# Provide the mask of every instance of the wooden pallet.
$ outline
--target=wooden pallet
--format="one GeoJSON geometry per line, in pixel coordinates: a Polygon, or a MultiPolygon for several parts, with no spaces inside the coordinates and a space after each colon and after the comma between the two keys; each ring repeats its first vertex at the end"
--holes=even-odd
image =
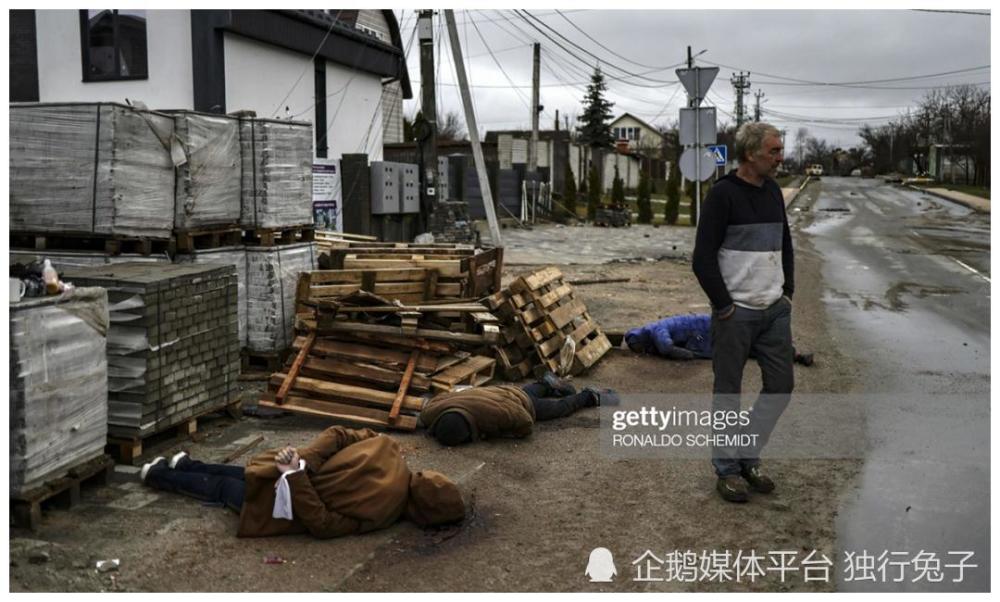
{"type": "MultiPolygon", "coordinates": [[[[503,248],[480,250],[466,246],[452,245],[407,245],[403,243],[381,243],[377,246],[357,246],[353,244],[345,248],[332,249],[321,257],[321,265],[329,269],[432,269],[437,271],[439,284],[459,284],[459,292],[448,292],[447,297],[481,298],[499,290],[503,261],[503,248]]],[[[445,294],[439,294],[438,298],[444,298],[445,294]]]]}
{"type": "Polygon", "coordinates": [[[163,239],[144,237],[136,237],[82,233],[10,232],[10,243],[12,248],[19,248],[41,250],[73,250],[102,252],[109,255],[136,254],[146,256],[173,253],[173,242],[168,238],[163,239]]]}
{"type": "Polygon", "coordinates": [[[125,464],[134,464],[142,456],[144,446],[169,440],[193,436],[198,430],[198,420],[210,414],[223,412],[232,418],[237,419],[242,415],[240,399],[210,410],[200,412],[194,416],[187,417],[169,426],[161,426],[148,433],[135,436],[121,436],[109,435],[106,449],[119,462],[125,464]]]}
{"type": "Polygon", "coordinates": [[[243,231],[243,243],[250,245],[268,247],[313,241],[315,237],[315,230],[312,224],[279,228],[257,228],[243,231]]]}
{"type": "Polygon", "coordinates": [[[36,488],[11,496],[11,512],[16,526],[34,530],[42,520],[42,503],[53,502],[71,508],[79,504],[82,486],[86,483],[108,484],[115,463],[109,455],[101,455],[70,468],[63,476],[55,478],[36,488]]]}
{"type": "Polygon", "coordinates": [[[461,288],[459,284],[437,282],[437,271],[428,269],[415,268],[410,269],[332,270],[320,270],[300,273],[296,291],[296,303],[297,313],[306,313],[319,301],[332,300],[363,290],[391,300],[397,300],[404,303],[413,303],[432,300],[439,296],[450,297],[458,297],[461,288]]]}
{"type": "MultiPolygon", "coordinates": [[[[398,346],[384,339],[350,340],[350,332],[336,338],[318,337],[323,332],[312,330],[305,336],[298,336],[291,347],[298,353],[287,371],[272,374],[268,390],[259,405],[371,427],[401,430],[415,430],[425,393],[449,391],[460,385],[478,386],[493,379],[495,359],[453,350],[450,345],[427,341],[411,346],[398,346]]],[[[410,337],[420,343],[420,337],[410,337]]]]}
{"type": "Polygon", "coordinates": [[[237,225],[198,228],[174,231],[174,245],[177,253],[191,253],[197,250],[215,249],[239,245],[243,244],[243,230],[237,225]]]}
{"type": "Polygon", "coordinates": [[[590,368],[611,348],[611,344],[598,325],[589,314],[584,303],[576,297],[572,286],[565,282],[562,274],[556,267],[549,267],[518,278],[512,282],[506,291],[491,296],[485,302],[509,324],[518,323],[527,339],[519,339],[514,335],[504,352],[509,364],[503,367],[522,372],[524,367],[509,347],[514,347],[523,350],[528,342],[536,349],[538,361],[543,368],[560,373],[560,354],[567,339],[571,337],[575,344],[575,351],[567,373],[577,374],[590,368]]]}

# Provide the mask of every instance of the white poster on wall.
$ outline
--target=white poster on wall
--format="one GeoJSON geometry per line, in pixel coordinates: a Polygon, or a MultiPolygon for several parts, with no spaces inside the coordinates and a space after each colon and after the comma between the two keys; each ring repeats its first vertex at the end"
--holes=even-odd
{"type": "Polygon", "coordinates": [[[343,232],[341,177],[339,169],[339,161],[334,159],[314,159],[313,168],[313,209],[315,226],[316,230],[343,232]]]}

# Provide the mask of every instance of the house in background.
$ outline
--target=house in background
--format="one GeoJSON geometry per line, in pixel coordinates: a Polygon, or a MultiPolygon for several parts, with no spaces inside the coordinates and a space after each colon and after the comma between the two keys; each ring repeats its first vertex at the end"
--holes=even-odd
{"type": "Polygon", "coordinates": [[[122,9],[60,10],[10,10],[10,102],[110,102],[141,101],[151,109],[187,109],[217,113],[252,110],[260,117],[301,120],[313,123],[315,157],[337,159],[347,153],[367,153],[372,160],[382,159],[383,140],[402,140],[402,100],[413,97],[398,22],[392,10],[140,10],[122,9]]]}
{"type": "Polygon", "coordinates": [[[624,113],[610,123],[612,135],[616,142],[616,148],[622,153],[635,155],[639,157],[641,168],[647,171],[650,178],[658,180],[665,180],[668,176],[664,153],[665,145],[664,136],[658,129],[641,119],[629,113],[624,113]]]}

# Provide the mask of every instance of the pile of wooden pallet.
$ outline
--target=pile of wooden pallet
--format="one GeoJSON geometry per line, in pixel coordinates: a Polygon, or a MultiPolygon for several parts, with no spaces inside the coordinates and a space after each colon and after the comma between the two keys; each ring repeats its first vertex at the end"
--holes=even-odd
{"type": "Polygon", "coordinates": [[[402,430],[414,430],[426,395],[450,391],[461,385],[479,386],[492,380],[496,361],[487,352],[498,341],[499,327],[483,305],[472,303],[434,303],[406,306],[362,290],[334,298],[304,299],[301,307],[312,310],[312,315],[300,313],[298,324],[302,333],[293,343],[294,357],[282,371],[272,375],[267,392],[259,405],[366,426],[402,430]]]}
{"type": "Polygon", "coordinates": [[[486,299],[486,304],[501,322],[500,342],[495,349],[502,376],[511,380],[524,378],[538,369],[550,370],[559,374],[577,374],[590,368],[611,348],[611,344],[599,326],[589,314],[583,301],[576,297],[572,286],[565,281],[561,272],[553,266],[515,279],[509,286],[486,299]]]}

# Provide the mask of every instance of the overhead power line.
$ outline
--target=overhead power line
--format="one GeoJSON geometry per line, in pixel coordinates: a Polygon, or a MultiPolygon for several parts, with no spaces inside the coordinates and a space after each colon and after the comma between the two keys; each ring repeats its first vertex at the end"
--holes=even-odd
{"type": "Polygon", "coordinates": [[[656,70],[668,70],[678,65],[667,66],[663,67],[644,64],[628,58],[609,48],[583,30],[575,23],[571,20],[562,12],[557,9],[555,12],[574,28],[588,39],[593,42],[606,51],[617,57],[635,65],[646,68],[656,70]]]}

